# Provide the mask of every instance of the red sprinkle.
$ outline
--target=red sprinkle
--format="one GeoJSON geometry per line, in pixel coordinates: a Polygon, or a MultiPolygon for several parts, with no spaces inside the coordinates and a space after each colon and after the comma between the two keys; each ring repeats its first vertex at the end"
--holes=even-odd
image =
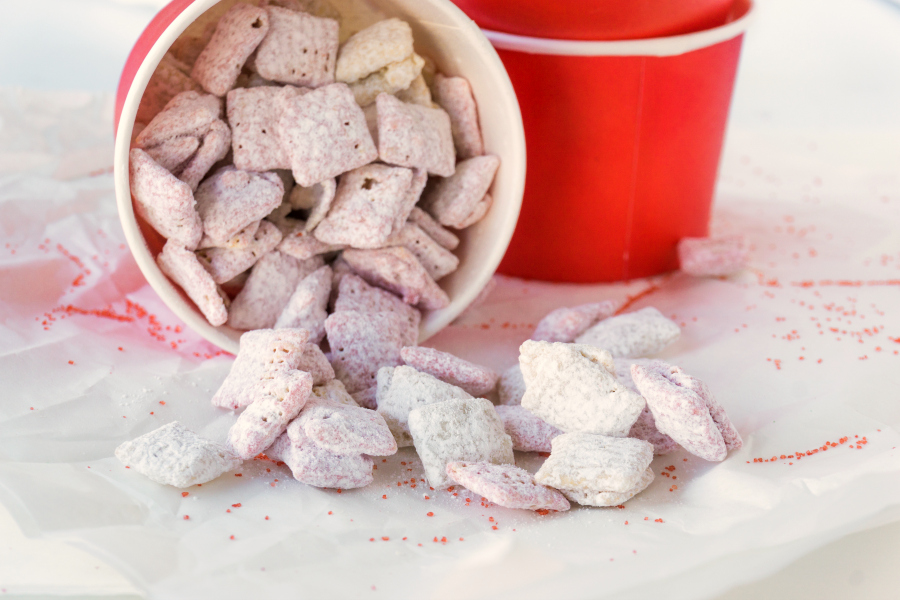
{"type": "Polygon", "coordinates": [[[189,492],[182,492],[182,497],[187,497],[189,494],[189,492]]]}
{"type": "Polygon", "coordinates": [[[427,515],[429,517],[433,517],[434,515],[434,513],[432,512],[428,512],[427,515]]]}

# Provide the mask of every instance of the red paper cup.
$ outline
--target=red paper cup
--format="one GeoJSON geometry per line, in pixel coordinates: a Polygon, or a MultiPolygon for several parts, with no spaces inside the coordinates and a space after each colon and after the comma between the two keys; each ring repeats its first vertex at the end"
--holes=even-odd
{"type": "Polygon", "coordinates": [[[452,0],[483,28],[518,35],[571,40],[627,40],[678,35],[713,28],[726,21],[734,0],[567,0],[563,1],[533,0],[452,0]]]}
{"type": "Polygon", "coordinates": [[[743,35],[753,14],[752,0],[737,0],[732,19],[725,25],[693,34],[636,41],[587,42],[540,39],[486,31],[504,63],[517,93],[525,126],[529,160],[525,196],[516,231],[498,271],[523,278],[575,282],[617,281],[654,275],[677,268],[676,244],[680,238],[707,236],[711,205],[743,35]]]}

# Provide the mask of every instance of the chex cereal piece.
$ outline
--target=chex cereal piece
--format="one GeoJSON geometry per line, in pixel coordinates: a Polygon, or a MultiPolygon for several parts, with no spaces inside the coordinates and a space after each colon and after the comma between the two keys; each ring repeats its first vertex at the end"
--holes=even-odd
{"type": "Polygon", "coordinates": [[[417,225],[430,237],[446,249],[451,251],[457,248],[459,244],[459,238],[453,233],[445,228],[426,212],[417,206],[410,212],[409,221],[417,225]]]}
{"type": "Polygon", "coordinates": [[[374,161],[379,155],[373,141],[362,109],[357,105],[349,88],[344,84],[330,84],[303,95],[284,101],[284,109],[279,121],[279,134],[284,144],[296,182],[301,186],[308,187],[374,161]]]}
{"type": "Polygon", "coordinates": [[[204,439],[177,422],[172,422],[153,431],[118,446],[115,451],[115,455],[121,462],[158,483],[183,488],[208,482],[241,465],[243,461],[223,445],[204,439]]]}
{"type": "Polygon", "coordinates": [[[458,229],[465,229],[478,222],[486,215],[493,203],[493,198],[491,194],[485,194],[482,200],[477,203],[470,214],[458,224],[458,229]]]}
{"type": "Polygon", "coordinates": [[[478,119],[477,105],[473,97],[469,82],[463,77],[446,77],[437,73],[434,82],[435,100],[450,115],[453,138],[458,158],[464,160],[485,154],[483,141],[478,119]]]}
{"type": "Polygon", "coordinates": [[[412,211],[419,201],[428,181],[428,176],[427,172],[421,169],[413,169],[413,175],[411,184],[405,193],[399,209],[395,214],[391,235],[398,235],[406,223],[412,211]]]}
{"type": "Polygon", "coordinates": [[[375,410],[377,407],[377,385],[354,393],[351,396],[358,405],[369,410],[375,410]]]}
{"type": "Polygon", "coordinates": [[[655,425],[659,431],[668,435],[688,451],[706,460],[718,462],[725,459],[728,449],[739,449],[742,445],[741,437],[721,407],[703,382],[686,374],[678,367],[669,365],[661,361],[654,361],[648,365],[634,364],[631,369],[632,377],[636,386],[644,396],[655,420],[655,425]]]}
{"type": "MultiPolygon", "coordinates": [[[[628,437],[640,439],[651,443],[654,448],[654,454],[659,455],[669,454],[678,448],[678,444],[669,436],[659,431],[656,426],[654,418],[649,406],[645,406],[641,413],[629,432],[628,437]]],[[[649,365],[654,361],[647,359],[630,359],[618,358],[614,359],[617,377],[621,383],[636,393],[640,393],[633,381],[630,367],[634,364],[649,365]]]]}
{"type": "Polygon", "coordinates": [[[560,492],[536,483],[533,476],[527,471],[511,464],[494,464],[487,462],[452,462],[446,465],[447,474],[451,479],[475,493],[500,506],[531,510],[549,510],[564,511],[570,509],[570,504],[560,492]]]}
{"type": "Polygon", "coordinates": [[[413,54],[413,38],[411,26],[399,19],[393,18],[378,22],[350,37],[341,48],[337,59],[335,76],[337,81],[348,83],[354,82],[380,70],[390,64],[399,62],[413,54]]]}
{"type": "Polygon", "coordinates": [[[579,504],[587,506],[597,506],[601,507],[620,506],[648,487],[650,483],[654,480],[654,475],[652,467],[648,467],[644,472],[634,487],[624,492],[598,491],[590,489],[570,489],[562,490],[562,493],[570,500],[579,504]]]}
{"type": "Polygon", "coordinates": [[[337,379],[333,379],[324,385],[314,386],[312,394],[318,398],[343,405],[350,406],[359,406],[348,392],[341,381],[337,379]]]}
{"type": "Polygon", "coordinates": [[[229,325],[234,328],[247,330],[269,328],[274,325],[301,280],[324,264],[320,257],[315,257],[305,261],[301,261],[274,250],[264,256],[255,264],[243,289],[234,299],[229,314],[229,325]]]}
{"type": "Polygon", "coordinates": [[[166,104],[179,93],[187,91],[202,92],[202,87],[188,76],[181,68],[181,64],[168,52],[160,62],[150,79],[141,100],[135,121],[142,123],[148,123],[163,110],[166,104]]]}
{"type": "Polygon", "coordinates": [[[226,378],[211,400],[214,406],[235,410],[246,407],[256,398],[261,385],[281,374],[296,369],[303,357],[309,333],[302,329],[259,329],[243,333],[240,339],[239,352],[226,378]]]}
{"type": "Polygon", "coordinates": [[[369,283],[396,293],[401,296],[406,303],[428,310],[443,308],[449,305],[449,297],[434,281],[412,253],[402,246],[372,250],[347,249],[341,254],[353,270],[369,283]]]}
{"type": "Polygon", "coordinates": [[[288,425],[300,412],[311,395],[313,377],[308,373],[297,371],[279,373],[274,379],[266,382],[255,399],[241,414],[228,433],[228,442],[238,455],[245,459],[249,459],[265,451],[286,429],[288,425]]]}
{"type": "Polygon", "coordinates": [[[200,185],[196,192],[197,210],[201,217],[204,231],[212,240],[224,242],[231,238],[252,222],[262,219],[280,205],[284,193],[283,184],[275,173],[258,173],[240,170],[227,166],[219,170],[200,185]]]}
{"type": "Polygon", "coordinates": [[[656,308],[648,307],[640,310],[610,317],[601,321],[576,338],[577,343],[586,344],[607,350],[614,357],[639,358],[657,353],[675,341],[680,335],[680,328],[672,321],[666,318],[656,308]]]}
{"type": "Polygon", "coordinates": [[[728,276],[745,268],[747,263],[747,250],[745,246],[743,236],[737,235],[715,238],[682,238],[678,244],[678,253],[681,270],[691,275],[698,276],[728,276]]]}
{"type": "Polygon", "coordinates": [[[539,342],[528,340],[520,346],[520,365],[527,388],[520,405],[550,424],[567,432],[583,432],[620,437],[625,437],[645,405],[644,399],[621,384],[615,376],[615,366],[609,352],[588,345],[539,342]]]}
{"type": "Polygon", "coordinates": [[[360,80],[349,84],[356,100],[359,105],[365,107],[375,102],[378,95],[382,93],[394,94],[409,87],[421,74],[425,61],[415,53],[402,60],[398,62],[392,63],[360,80]]]}
{"type": "Polygon", "coordinates": [[[493,155],[472,158],[461,162],[457,165],[455,174],[437,182],[435,186],[425,192],[421,205],[428,212],[442,225],[461,229],[471,223],[473,217],[483,216],[485,198],[500,164],[500,159],[493,155]]]}
{"type": "Polygon", "coordinates": [[[279,226],[284,236],[282,241],[278,247],[279,251],[298,259],[303,260],[316,256],[342,250],[346,246],[329,244],[321,241],[311,232],[304,221],[287,218],[280,221],[279,226]]]}
{"type": "Polygon", "coordinates": [[[214,240],[207,235],[204,235],[197,247],[198,250],[213,248],[238,249],[243,249],[248,247],[254,243],[255,237],[259,231],[262,221],[253,222],[226,241],[214,240]]]}
{"type": "Polygon", "coordinates": [[[334,70],[337,57],[339,24],[335,20],[318,18],[308,14],[271,6],[267,8],[270,26],[268,33],[257,49],[254,63],[256,71],[266,79],[283,83],[312,87],[318,87],[334,82],[334,70]]]}
{"type": "Polygon", "coordinates": [[[390,236],[397,216],[402,211],[405,195],[413,180],[413,171],[409,169],[378,164],[370,164],[344,174],[340,179],[333,204],[327,216],[314,231],[315,238],[327,244],[351,246],[357,248],[381,248],[390,236]]]}
{"type": "Polygon", "coordinates": [[[308,210],[309,214],[306,221],[306,231],[313,231],[328,213],[334,200],[337,189],[337,183],[335,179],[331,178],[310,187],[296,186],[292,189],[289,199],[291,206],[294,210],[308,210]]]}
{"type": "Polygon", "coordinates": [[[293,442],[297,441],[302,442],[305,436],[317,445],[335,454],[352,455],[388,456],[397,453],[397,445],[382,416],[375,411],[312,397],[299,416],[288,426],[287,433],[293,442]]]}
{"type": "Polygon", "coordinates": [[[326,319],[325,326],[332,355],[332,364],[337,378],[341,380],[350,394],[365,390],[376,384],[376,376],[380,368],[386,366],[396,366],[401,364],[400,351],[403,344],[404,318],[394,313],[363,313],[352,311],[335,312],[326,319]]]}
{"type": "Polygon", "coordinates": [[[331,452],[319,446],[306,437],[299,443],[291,441],[288,435],[284,433],[268,451],[267,456],[274,459],[283,461],[290,469],[295,479],[308,485],[324,488],[352,489],[366,486],[373,482],[373,459],[360,454],[352,455],[342,455],[331,452]]]}
{"type": "Polygon", "coordinates": [[[589,328],[599,321],[613,315],[618,308],[619,304],[613,301],[608,300],[602,302],[582,305],[570,308],[566,307],[554,310],[548,314],[540,321],[531,337],[535,341],[560,342],[567,343],[572,342],[589,328]]]}
{"type": "Polygon", "coordinates": [[[567,433],[554,438],[550,455],[534,477],[537,482],[559,490],[571,500],[584,500],[587,504],[603,506],[601,496],[596,504],[588,501],[592,495],[611,492],[621,494],[629,494],[642,484],[653,457],[652,446],[646,442],[630,438],[620,438],[584,433],[567,433]]]}
{"type": "Polygon", "coordinates": [[[157,257],[157,262],[162,272],[183,289],[211,325],[218,326],[225,324],[228,318],[228,298],[216,285],[211,275],[206,271],[193,252],[184,248],[179,241],[169,240],[165,245],[162,251],[157,257]]]}
{"type": "Polygon", "coordinates": [[[418,339],[421,314],[417,309],[407,304],[395,295],[379,288],[371,286],[358,276],[348,272],[340,281],[338,287],[338,294],[334,307],[334,312],[353,311],[364,313],[371,313],[388,312],[396,314],[402,318],[404,325],[401,337],[404,346],[414,346],[418,339]]]}
{"type": "MultiPolygon", "coordinates": [[[[417,78],[413,80],[407,88],[396,93],[397,98],[404,102],[434,108],[431,92],[426,82],[424,77],[420,74],[417,78]]],[[[452,126],[452,117],[451,119],[451,128],[452,126]]]]}
{"type": "Polygon", "coordinates": [[[201,141],[197,138],[192,136],[184,136],[169,139],[158,146],[147,149],[148,155],[161,166],[170,172],[180,171],[179,167],[186,163],[195,153],[199,149],[201,141]]]}
{"type": "Polygon", "coordinates": [[[150,123],[135,137],[135,145],[144,149],[153,148],[175,138],[187,136],[201,138],[208,132],[211,125],[220,119],[222,112],[222,104],[220,99],[214,96],[192,91],[186,91],[175,96],[167,103],[163,111],[156,115],[150,123]]]}
{"type": "Polygon", "coordinates": [[[522,373],[521,366],[517,363],[502,373],[498,382],[498,390],[499,400],[501,405],[520,405],[526,390],[526,384],[522,373]]]}
{"type": "Polygon", "coordinates": [[[454,483],[447,473],[447,465],[452,462],[486,462],[494,464],[515,464],[511,439],[503,429],[503,424],[490,401],[479,398],[449,400],[416,408],[409,413],[409,429],[417,452],[422,461],[426,476],[431,487],[442,489],[454,483]]]}
{"type": "Polygon", "coordinates": [[[235,167],[242,170],[255,171],[266,171],[274,169],[290,169],[290,161],[283,147],[277,127],[281,112],[281,100],[303,95],[304,91],[288,86],[283,87],[269,86],[246,89],[239,88],[229,91],[226,99],[228,120],[233,134],[232,145],[235,167]]]}
{"type": "Polygon", "coordinates": [[[314,390],[335,380],[335,373],[328,359],[322,351],[320,347],[314,342],[303,344],[303,349],[295,368],[298,370],[306,372],[312,375],[313,379],[314,390]]]}
{"type": "Polygon", "coordinates": [[[196,191],[201,181],[215,164],[226,157],[231,146],[231,132],[228,126],[221,120],[213,122],[208,133],[204,136],[201,144],[195,155],[179,170],[178,177],[190,186],[192,190],[196,191]]]}
{"type": "Polygon", "coordinates": [[[466,399],[472,397],[469,393],[454,385],[441,381],[433,376],[408,366],[384,367],[379,370],[377,376],[377,410],[384,418],[400,447],[414,445],[409,431],[408,420],[410,411],[418,407],[454,399],[466,399]]]}
{"type": "Polygon", "coordinates": [[[158,164],[143,150],[135,148],[130,151],[130,183],[137,213],[158,232],[166,238],[177,242],[188,249],[195,249],[202,238],[203,232],[201,219],[195,207],[195,199],[189,186],[176,178],[158,164]]]}
{"type": "Polygon", "coordinates": [[[306,329],[310,332],[310,340],[317,345],[324,337],[325,333],[324,322],[328,315],[327,306],[330,295],[333,275],[330,267],[326,265],[320,268],[300,281],[275,323],[275,328],[294,327],[306,329]]]}
{"type": "Polygon", "coordinates": [[[455,150],[453,144],[449,117],[444,110],[404,103],[390,94],[380,94],[376,101],[378,141],[378,156],[384,162],[399,166],[421,168],[430,174],[446,177],[453,175],[456,169],[455,162],[455,150]]]}
{"type": "Polygon", "coordinates": [[[281,234],[275,225],[267,221],[261,221],[251,243],[241,248],[228,248],[214,247],[201,249],[196,252],[197,257],[212,277],[214,282],[218,284],[226,283],[253,266],[260,258],[273,250],[280,242],[282,238],[281,234]]]}
{"type": "Polygon", "coordinates": [[[457,269],[459,264],[459,258],[431,238],[418,226],[408,221],[398,233],[387,240],[386,244],[392,246],[402,246],[411,252],[418,260],[432,279],[437,281],[457,269]]]}
{"type": "Polygon", "coordinates": [[[464,360],[449,353],[426,347],[404,347],[401,352],[401,357],[407,365],[460,388],[475,397],[481,397],[492,391],[496,386],[499,376],[496,372],[491,369],[464,360]]]}
{"type": "Polygon", "coordinates": [[[202,85],[206,91],[220,97],[232,89],[246,61],[264,39],[269,31],[269,16],[264,9],[238,2],[220,19],[210,41],[198,57],[191,72],[191,77],[202,85]]]}
{"type": "Polygon", "coordinates": [[[510,435],[514,450],[532,452],[551,452],[551,440],[564,432],[542,420],[520,405],[500,405],[495,408],[503,423],[506,433],[510,435]]]}

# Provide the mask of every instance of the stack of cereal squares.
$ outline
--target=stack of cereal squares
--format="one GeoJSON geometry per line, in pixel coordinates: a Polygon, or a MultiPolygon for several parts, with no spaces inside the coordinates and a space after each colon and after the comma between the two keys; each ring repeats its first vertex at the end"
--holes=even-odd
{"type": "MultiPolygon", "coordinates": [[[[482,220],[492,204],[490,190],[500,159],[485,153],[474,96],[466,79],[436,74],[432,63],[415,53],[411,26],[396,18],[380,21],[340,42],[340,15],[324,1],[264,0],[259,4],[235,3],[202,37],[181,37],[157,68],[141,102],[130,159],[131,189],[137,214],[167,240],[157,260],[162,271],[186,293],[213,326],[228,325],[238,330],[304,327],[317,344],[327,333],[325,323],[342,281],[349,273],[397,297],[414,311],[446,308],[450,299],[437,282],[458,268],[456,231],[482,220]]],[[[353,318],[344,316],[331,329],[345,333],[353,318]]]]}

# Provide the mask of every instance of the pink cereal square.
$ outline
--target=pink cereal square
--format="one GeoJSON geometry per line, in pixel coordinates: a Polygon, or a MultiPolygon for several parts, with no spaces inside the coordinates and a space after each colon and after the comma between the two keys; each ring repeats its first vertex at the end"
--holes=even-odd
{"type": "Polygon", "coordinates": [[[201,138],[206,135],[213,123],[219,120],[222,115],[222,100],[214,96],[193,91],[186,91],[174,96],[166,105],[135,138],[135,145],[143,149],[153,148],[175,138],[187,136],[201,138]]]}
{"type": "Polygon", "coordinates": [[[570,508],[570,504],[562,494],[556,490],[536,483],[529,472],[514,465],[504,464],[499,465],[488,462],[451,462],[446,465],[447,474],[452,480],[493,503],[509,508],[532,510],[546,510],[565,511],[570,508]]]}
{"type": "Polygon", "coordinates": [[[169,139],[158,146],[147,149],[147,154],[152,158],[161,166],[170,172],[180,172],[182,166],[196,153],[200,146],[200,141],[197,137],[189,136],[184,136],[169,139]]]}
{"type": "Polygon", "coordinates": [[[318,343],[324,338],[325,332],[324,324],[328,315],[327,306],[330,295],[333,275],[331,268],[327,265],[318,269],[300,281],[275,323],[276,328],[288,327],[293,328],[303,328],[310,332],[310,338],[313,343],[318,343]]]}
{"type": "Polygon", "coordinates": [[[378,156],[386,163],[399,166],[419,168],[425,170],[430,174],[446,177],[454,174],[456,159],[451,130],[450,119],[445,110],[404,103],[390,94],[380,94],[376,99],[378,142],[378,156]]]}
{"type": "Polygon", "coordinates": [[[313,396],[295,420],[291,422],[287,429],[287,433],[291,440],[302,442],[305,436],[321,448],[340,455],[352,455],[389,456],[397,453],[397,444],[383,417],[377,412],[367,409],[313,396]]]}
{"type": "Polygon", "coordinates": [[[214,241],[223,242],[231,238],[251,223],[265,217],[281,204],[284,193],[283,183],[275,173],[258,173],[239,170],[229,166],[222,168],[200,185],[195,195],[198,211],[203,223],[204,232],[214,241]]]}
{"type": "Polygon", "coordinates": [[[269,32],[257,49],[254,62],[256,71],[268,80],[314,88],[333,83],[338,47],[339,24],[336,20],[318,18],[302,12],[296,12],[283,8],[270,6],[266,8],[269,16],[269,32]]]}
{"type": "Polygon", "coordinates": [[[500,158],[491,155],[472,158],[461,162],[457,165],[455,174],[437,182],[426,190],[421,203],[422,208],[428,212],[442,225],[459,229],[464,228],[482,217],[487,208],[483,206],[485,198],[500,164],[500,158]]]}
{"type": "Polygon", "coordinates": [[[253,266],[261,257],[269,253],[278,245],[282,238],[281,234],[276,226],[266,221],[262,221],[250,242],[245,246],[237,248],[225,247],[212,247],[200,249],[196,253],[198,258],[217,284],[224,284],[253,266]]]}
{"type": "Polygon", "coordinates": [[[391,292],[370,285],[353,273],[347,273],[340,280],[337,286],[338,293],[334,306],[334,312],[353,311],[364,313],[376,313],[385,312],[394,313],[401,317],[404,322],[402,339],[404,346],[414,346],[418,339],[421,314],[417,309],[407,304],[391,292]]]}
{"type": "Polygon", "coordinates": [[[224,96],[234,85],[246,61],[266,36],[269,30],[269,18],[267,12],[261,8],[238,2],[221,18],[210,41],[198,57],[191,72],[191,77],[195,80],[208,92],[220,97],[224,96]]]}
{"type": "Polygon", "coordinates": [[[203,138],[199,148],[194,156],[179,171],[178,178],[188,184],[192,190],[196,191],[201,181],[215,164],[226,157],[231,146],[231,131],[223,121],[217,120],[211,126],[209,131],[203,138]]]}
{"type": "Polygon", "coordinates": [[[550,452],[552,448],[551,442],[554,438],[563,433],[560,429],[552,426],[519,405],[500,405],[495,408],[503,423],[505,431],[511,437],[514,450],[530,452],[550,452]]]}
{"type": "Polygon", "coordinates": [[[397,366],[402,364],[400,353],[403,343],[403,332],[406,325],[405,319],[395,313],[362,313],[354,311],[342,311],[334,313],[327,318],[325,325],[328,340],[332,355],[332,364],[337,378],[343,382],[348,393],[353,394],[370,388],[378,384],[376,379],[379,368],[387,366],[397,366]]]}
{"type": "Polygon", "coordinates": [[[301,353],[295,368],[308,373],[313,377],[313,386],[325,386],[335,380],[335,373],[326,355],[316,343],[310,342],[303,345],[301,353]]]}
{"type": "Polygon", "coordinates": [[[570,343],[596,323],[615,314],[620,304],[616,302],[608,300],[597,303],[586,304],[570,308],[566,307],[554,310],[548,314],[540,321],[531,337],[535,341],[541,341],[570,343]]]}
{"type": "Polygon", "coordinates": [[[315,487],[325,488],[352,489],[363,487],[373,482],[373,460],[369,457],[361,454],[351,455],[336,454],[321,447],[305,436],[297,441],[292,441],[288,435],[284,434],[277,440],[268,453],[269,458],[283,461],[288,467],[297,481],[315,487]]]}
{"type": "Polygon", "coordinates": [[[472,94],[471,88],[467,80],[461,77],[446,77],[437,73],[434,82],[435,100],[450,116],[453,139],[459,160],[463,160],[484,155],[485,151],[478,119],[477,106],[472,94]]]}
{"type": "Polygon", "coordinates": [[[318,255],[326,254],[344,249],[346,246],[327,244],[317,239],[313,233],[309,231],[306,222],[287,219],[282,224],[280,228],[283,232],[284,238],[277,250],[301,260],[305,260],[318,255]]]}
{"type": "Polygon", "coordinates": [[[228,120],[232,130],[232,145],[235,167],[242,170],[257,171],[266,171],[274,169],[290,169],[290,164],[277,130],[281,104],[278,99],[301,95],[300,91],[290,87],[268,87],[239,88],[229,91],[226,98],[228,120]]]}
{"type": "Polygon", "coordinates": [[[400,295],[406,303],[428,310],[444,308],[449,305],[449,297],[434,281],[412,253],[402,247],[392,247],[375,250],[365,250],[349,249],[344,251],[342,256],[352,269],[370,284],[378,286],[400,295]]]}
{"type": "Polygon", "coordinates": [[[178,241],[170,240],[165,245],[162,251],[157,257],[157,262],[162,272],[183,289],[190,299],[194,302],[211,325],[216,326],[223,325],[227,320],[227,298],[216,285],[211,276],[204,268],[192,251],[185,249],[178,241]]]}
{"type": "Polygon", "coordinates": [[[367,125],[365,115],[354,99],[352,92],[346,84],[336,83],[319,88],[302,96],[284,101],[284,110],[279,121],[279,132],[288,156],[296,182],[303,187],[308,187],[370,163],[379,156],[367,125]]]}
{"type": "Polygon", "coordinates": [[[451,252],[436,242],[419,227],[411,222],[407,222],[399,232],[388,240],[386,245],[393,246],[402,246],[411,252],[423,266],[431,278],[438,281],[458,268],[459,264],[459,258],[451,252]]]}
{"type": "Polygon", "coordinates": [[[451,251],[456,249],[459,245],[460,240],[454,233],[445,228],[426,212],[416,205],[411,211],[409,217],[409,221],[417,225],[430,237],[446,249],[451,251]]]}
{"type": "Polygon", "coordinates": [[[678,252],[681,269],[685,273],[696,276],[722,277],[731,275],[745,268],[747,264],[747,252],[743,236],[736,235],[713,238],[682,238],[678,244],[678,252]]]}
{"type": "Polygon", "coordinates": [[[135,148],[130,151],[130,177],[131,191],[135,201],[136,212],[163,236],[191,250],[197,247],[203,235],[201,218],[196,209],[195,198],[189,186],[172,175],[165,169],[159,165],[143,150],[135,148]]]}
{"type": "Polygon", "coordinates": [[[495,388],[499,377],[497,373],[491,369],[464,360],[449,353],[426,347],[404,347],[401,352],[401,357],[406,364],[422,372],[428,373],[440,380],[458,387],[475,397],[483,397],[495,388]]]}

